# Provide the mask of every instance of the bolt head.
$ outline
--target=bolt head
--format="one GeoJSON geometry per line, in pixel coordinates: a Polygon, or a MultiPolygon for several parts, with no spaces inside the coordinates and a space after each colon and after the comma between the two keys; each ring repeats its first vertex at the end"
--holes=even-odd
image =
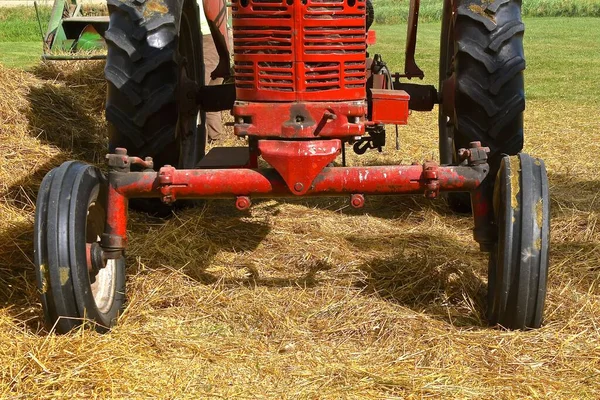
{"type": "Polygon", "coordinates": [[[352,194],[351,197],[350,203],[352,207],[357,208],[362,208],[364,205],[364,196],[361,194],[352,194]]]}
{"type": "Polygon", "coordinates": [[[480,148],[481,146],[481,142],[479,141],[471,141],[473,142],[469,142],[471,143],[469,144],[471,148],[480,148]]]}
{"type": "Polygon", "coordinates": [[[236,205],[237,210],[245,210],[249,208],[251,204],[251,200],[246,196],[240,196],[236,198],[235,206],[236,205]]]}
{"type": "Polygon", "coordinates": [[[119,148],[121,147],[115,149],[115,154],[120,155],[127,155],[127,149],[123,148],[119,148]]]}
{"type": "Polygon", "coordinates": [[[304,188],[303,184],[299,182],[298,182],[294,184],[294,190],[297,192],[301,192],[304,188]]]}

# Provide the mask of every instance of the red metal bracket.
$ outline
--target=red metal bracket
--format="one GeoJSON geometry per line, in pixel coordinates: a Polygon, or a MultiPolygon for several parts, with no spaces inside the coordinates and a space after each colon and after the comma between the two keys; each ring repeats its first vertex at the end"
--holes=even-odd
{"type": "MultiPolygon", "coordinates": [[[[158,173],[158,187],[161,194],[161,200],[166,204],[170,204],[176,201],[176,196],[175,192],[172,188],[179,188],[188,186],[189,182],[185,181],[178,181],[177,178],[179,176],[176,172],[178,170],[170,165],[166,165],[161,167],[158,173]]],[[[187,177],[189,178],[189,174],[187,177]]]]}
{"type": "Polygon", "coordinates": [[[425,161],[423,165],[423,176],[425,183],[426,188],[425,193],[425,198],[433,199],[437,197],[439,193],[440,185],[438,179],[438,164],[433,161],[425,161]]]}
{"type": "Polygon", "coordinates": [[[268,163],[279,173],[292,193],[299,195],[305,194],[316,177],[322,170],[340,154],[341,142],[338,138],[331,140],[293,141],[269,140],[262,140],[258,142],[258,147],[262,157],[268,163]]]}
{"type": "Polygon", "coordinates": [[[407,34],[405,58],[405,76],[409,79],[416,77],[423,80],[424,72],[417,66],[415,59],[415,54],[417,37],[418,21],[418,17],[420,5],[420,0],[411,0],[409,7],[408,27],[407,34]]]}
{"type": "Polygon", "coordinates": [[[365,116],[368,108],[365,101],[328,102],[297,102],[293,103],[279,102],[250,102],[236,101],[232,112],[236,122],[234,126],[234,133],[239,136],[255,136],[261,138],[270,138],[275,136],[284,139],[298,139],[333,138],[361,136],[365,133],[365,116]]]}

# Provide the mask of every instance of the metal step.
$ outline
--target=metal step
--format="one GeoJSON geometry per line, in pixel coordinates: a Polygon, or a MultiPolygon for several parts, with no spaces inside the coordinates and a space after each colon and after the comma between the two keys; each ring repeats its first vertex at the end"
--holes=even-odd
{"type": "Polygon", "coordinates": [[[250,163],[250,155],[248,147],[215,147],[210,150],[197,165],[197,168],[204,169],[217,169],[240,168],[249,167],[250,163]]]}

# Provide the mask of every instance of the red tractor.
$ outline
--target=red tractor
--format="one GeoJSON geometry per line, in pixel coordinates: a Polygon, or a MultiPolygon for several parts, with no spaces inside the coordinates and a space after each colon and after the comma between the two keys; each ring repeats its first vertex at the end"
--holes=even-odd
{"type": "MultiPolygon", "coordinates": [[[[80,162],[67,162],[49,172],[40,186],[35,221],[35,263],[46,323],[64,333],[86,320],[100,332],[111,328],[124,304],[128,205],[158,213],[169,212],[175,201],[208,198],[231,198],[240,210],[249,208],[253,198],[307,196],[348,196],[353,207],[362,208],[366,195],[421,194],[432,199],[447,191],[451,208],[472,210],[475,240],[489,256],[488,321],[514,330],[541,326],[548,270],[549,212],[548,181],[543,161],[523,154],[524,66],[521,0],[443,0],[439,88],[405,81],[424,77],[415,60],[419,0],[411,0],[404,73],[392,73],[379,54],[369,55],[368,48],[376,36],[369,29],[374,18],[371,0],[233,0],[231,7],[233,35],[233,83],[205,87],[198,7],[194,0],[109,0],[110,24],[106,34],[108,53],[105,72],[109,85],[106,110],[109,127],[108,173],[80,162]],[[406,125],[410,110],[429,111],[438,103],[440,163],[426,160],[423,164],[358,167],[346,166],[346,145],[359,154],[384,146],[386,125],[406,125]],[[247,140],[247,147],[215,148],[205,155],[206,135],[202,117],[205,112],[232,110],[235,135],[247,140]],[[270,168],[258,168],[259,159],[270,168]]],[[[206,14],[211,18],[224,20],[227,14],[222,0],[209,0],[217,5],[206,14]]],[[[210,26],[214,38],[224,43],[223,31],[210,26]]]]}

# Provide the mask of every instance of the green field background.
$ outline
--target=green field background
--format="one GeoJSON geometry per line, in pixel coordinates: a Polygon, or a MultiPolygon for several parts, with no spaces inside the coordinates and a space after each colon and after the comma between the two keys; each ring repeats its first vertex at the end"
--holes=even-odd
{"type": "MultiPolygon", "coordinates": [[[[522,6],[522,12],[524,17],[600,17],[600,0],[524,0],[522,6]]],[[[375,22],[381,24],[388,24],[405,22],[407,19],[410,0],[373,0],[375,12],[375,22]]],[[[432,21],[438,21],[441,17],[443,0],[421,0],[419,18],[421,22],[432,21]]]]}
{"type": "MultiPolygon", "coordinates": [[[[600,17],[600,0],[524,0],[522,7],[523,16],[528,17],[600,17]]],[[[16,7],[14,8],[0,9],[0,42],[18,42],[39,41],[41,36],[34,7],[16,7]]],[[[409,0],[373,0],[375,11],[375,22],[379,24],[389,24],[405,22],[408,16],[409,0]]],[[[424,22],[431,21],[438,21],[441,17],[443,0],[421,0],[420,13],[420,21],[424,22]]],[[[39,7],[42,29],[45,29],[51,9],[47,7],[39,7]]]]}

